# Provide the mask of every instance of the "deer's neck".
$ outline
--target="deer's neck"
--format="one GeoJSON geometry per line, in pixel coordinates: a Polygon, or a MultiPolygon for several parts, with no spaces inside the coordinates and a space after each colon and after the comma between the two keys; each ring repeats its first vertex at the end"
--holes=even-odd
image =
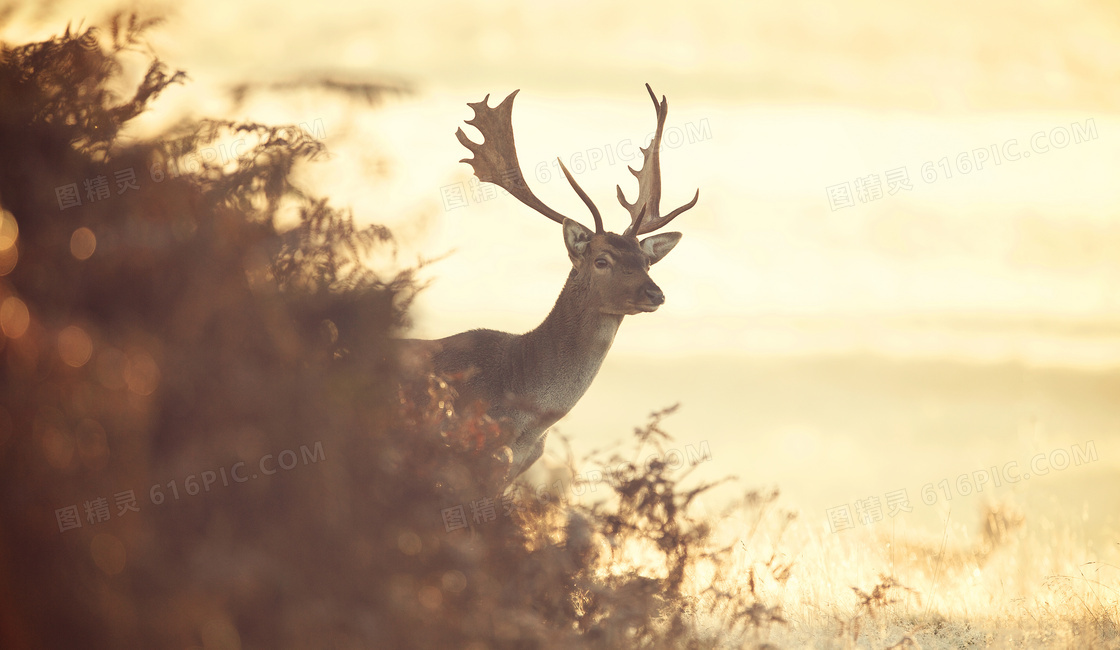
{"type": "Polygon", "coordinates": [[[567,412],[589,387],[610,348],[622,320],[623,315],[605,314],[591,306],[588,299],[589,287],[578,281],[573,270],[551,312],[537,328],[519,337],[516,343],[516,351],[510,358],[518,367],[513,369],[524,393],[540,400],[542,407],[567,412]]]}

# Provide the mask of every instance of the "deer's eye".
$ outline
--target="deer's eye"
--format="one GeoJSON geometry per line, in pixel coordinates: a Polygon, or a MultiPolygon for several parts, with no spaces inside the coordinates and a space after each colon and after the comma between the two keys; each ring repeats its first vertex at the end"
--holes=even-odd
{"type": "Polygon", "coordinates": [[[595,261],[595,267],[601,269],[605,269],[609,267],[609,261],[604,258],[600,258],[595,261]]]}

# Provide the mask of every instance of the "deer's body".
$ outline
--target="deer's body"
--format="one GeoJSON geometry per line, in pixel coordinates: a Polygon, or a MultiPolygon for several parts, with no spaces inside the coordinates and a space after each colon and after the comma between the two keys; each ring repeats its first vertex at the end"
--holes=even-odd
{"type": "Polygon", "coordinates": [[[488,412],[494,418],[507,419],[516,436],[509,444],[512,452],[511,476],[516,476],[533,464],[542,455],[548,428],[572,409],[589,388],[609,350],[622,320],[622,315],[589,313],[581,308],[588,287],[580,287],[574,272],[566,283],[552,311],[536,329],[520,335],[486,329],[472,330],[437,340],[409,342],[425,347],[433,370],[445,376],[459,376],[456,386],[461,404],[481,400],[490,406],[488,412]]]}
{"type": "Polygon", "coordinates": [[[631,213],[631,226],[621,235],[604,231],[598,211],[564,168],[565,175],[592,212],[597,226],[595,232],[545,206],[526,187],[517,162],[510,118],[514,93],[492,110],[484,101],[473,105],[477,117],[467,123],[477,126],[485,138],[484,145],[469,141],[460,129],[456,135],[476,156],[470,162],[480,180],[499,184],[524,203],[563,225],[564,241],[573,267],[551,312],[537,328],[519,335],[480,328],[433,341],[412,340],[405,342],[405,353],[429,370],[454,379],[460,405],[483,401],[490,416],[507,422],[513,432],[509,445],[513,455],[508,479],[522,473],[541,456],[548,428],[571,410],[588,389],[603,363],[625,315],[656,311],[665,297],[647,273],[651,265],[664,257],[679,241],[681,233],[663,233],[638,241],[637,235],[655,230],[696,203],[696,199],[664,217],[659,215],[660,182],[657,150],[667,109],[664,97],[659,104],[650,89],[659,116],[655,139],[646,150],[642,172],[632,172],[639,178],[639,196],[633,205],[625,201],[619,188],[619,200],[631,213]]]}

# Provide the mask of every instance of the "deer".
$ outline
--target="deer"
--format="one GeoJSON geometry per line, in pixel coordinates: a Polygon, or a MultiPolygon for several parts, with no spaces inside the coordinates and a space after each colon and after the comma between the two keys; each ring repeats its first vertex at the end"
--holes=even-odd
{"type": "Polygon", "coordinates": [[[663,95],[659,102],[650,85],[645,85],[656,111],[657,126],[649,146],[640,149],[644,159],[640,170],[628,169],[638,180],[638,195],[629,203],[619,184],[616,197],[629,214],[630,223],[621,234],[605,231],[599,210],[558,157],[560,167],[570,185],[592,214],[594,231],[544,204],[528,187],[518,161],[512,125],[512,108],[517,89],[495,107],[488,106],[489,93],[479,102],[466,104],[474,110],[474,118],[464,121],[482,133],[482,143],[471,141],[460,126],[454,135],[474,156],[460,160],[470,165],[479,181],[496,184],[529,208],[560,224],[571,269],[552,310],[537,327],[521,335],[480,328],[435,340],[405,340],[405,352],[423,359],[430,372],[452,378],[458,405],[480,402],[489,416],[510,426],[504,483],[512,481],[542,457],[549,428],[570,411],[590,387],[610,349],[625,316],[656,311],[665,301],[664,291],[649,276],[650,267],[664,258],[681,241],[681,232],[666,232],[638,239],[661,228],[698,203],[699,188],[692,200],[663,216],[659,210],[661,190],[659,151],[669,104],[663,95]]]}

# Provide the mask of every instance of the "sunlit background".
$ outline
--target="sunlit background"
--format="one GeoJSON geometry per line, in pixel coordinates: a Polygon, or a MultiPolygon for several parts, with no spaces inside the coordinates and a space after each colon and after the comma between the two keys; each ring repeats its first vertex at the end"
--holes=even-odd
{"type": "MultiPolygon", "coordinates": [[[[613,189],[637,190],[628,170],[656,124],[644,82],[670,101],[663,159],[663,209],[685,202],[699,186],[700,204],[675,222],[685,239],[652,273],[669,300],[657,313],[627,318],[592,390],[556,429],[569,437],[576,456],[625,437],[649,412],[680,401],[682,409],[666,423],[678,449],[711,450],[695,476],[708,479],[736,473],[742,482],[716,491],[712,503],[746,486],[775,485],[805,520],[825,525],[828,510],[905,489],[913,511],[851,528],[888,534],[898,526],[935,531],[971,527],[984,499],[1011,500],[1054,525],[1072,527],[1115,563],[1120,455],[1120,152],[1120,8],[1101,2],[833,3],[815,0],[779,3],[431,2],[337,4],[191,1],[145,7],[169,19],[150,36],[155,53],[192,80],[167,92],[143,121],[152,132],[187,114],[300,124],[326,140],[332,156],[302,171],[304,182],[366,222],[386,223],[400,239],[397,266],[440,257],[424,271],[431,283],[413,311],[413,336],[434,338],[477,327],[525,332],[544,319],[569,269],[558,226],[513,200],[472,183],[465,150],[452,134],[472,114],[465,104],[491,94],[491,103],[520,88],[513,119],[520,159],[534,193],[560,211],[590,224],[589,215],[550,161],[562,157],[617,231],[628,222],[613,189]],[[287,82],[324,74],[343,81],[397,84],[409,91],[371,108],[323,91],[263,91],[236,103],[227,90],[244,81],[287,82]],[[1038,454],[1060,461],[1054,450],[1086,453],[1083,463],[967,495],[956,487],[958,477],[1016,462],[1022,474],[1038,454]],[[922,502],[922,487],[944,481],[951,488],[936,487],[933,506],[922,502]]],[[[87,1],[15,6],[0,25],[0,35],[17,43],[48,36],[79,16],[95,24],[120,5],[87,1]]],[[[559,463],[565,448],[554,436],[545,463],[559,463]]]]}

